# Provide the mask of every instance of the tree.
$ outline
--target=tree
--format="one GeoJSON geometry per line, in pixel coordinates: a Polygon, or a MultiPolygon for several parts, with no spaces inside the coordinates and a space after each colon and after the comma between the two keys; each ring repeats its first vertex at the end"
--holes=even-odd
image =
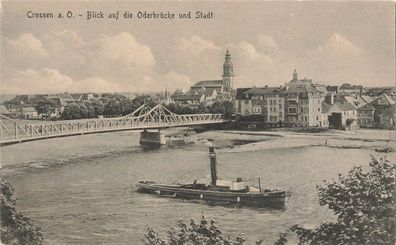
{"type": "Polygon", "coordinates": [[[68,105],[67,105],[61,115],[61,118],[64,119],[68,120],[73,119],[79,119],[88,118],[89,112],[87,106],[83,103],[72,103],[68,105]]]}
{"type": "Polygon", "coordinates": [[[395,165],[386,160],[372,158],[370,165],[370,171],[366,172],[360,167],[355,167],[345,176],[340,174],[337,181],[325,182],[323,186],[317,186],[319,198],[319,205],[326,206],[332,210],[337,217],[337,222],[327,222],[314,229],[307,229],[295,224],[290,230],[296,233],[301,244],[395,244],[395,208],[393,198],[393,193],[395,190],[395,165]]]}
{"type": "Polygon", "coordinates": [[[39,114],[50,114],[50,113],[55,111],[56,104],[51,99],[47,98],[44,98],[38,101],[37,102],[36,106],[35,106],[38,113],[39,114]]]}
{"type": "Polygon", "coordinates": [[[233,103],[229,101],[225,100],[226,101],[217,101],[212,104],[209,108],[210,113],[217,114],[222,114],[224,119],[231,119],[231,118],[233,111],[233,103]]]}
{"type": "Polygon", "coordinates": [[[188,225],[181,221],[178,224],[178,230],[172,228],[168,233],[168,240],[162,240],[157,233],[152,228],[148,227],[147,230],[147,234],[145,235],[146,243],[148,245],[191,245],[198,244],[229,245],[233,244],[236,245],[240,245],[244,244],[245,240],[242,236],[236,237],[234,242],[229,236],[224,236],[222,231],[217,227],[214,219],[208,222],[203,215],[201,221],[197,224],[192,218],[191,220],[189,225],[188,225]]]}
{"type": "Polygon", "coordinates": [[[1,242],[5,244],[28,244],[37,245],[42,244],[43,238],[42,234],[39,227],[33,224],[29,218],[25,216],[19,211],[16,208],[16,202],[13,197],[14,189],[10,184],[1,178],[0,177],[1,187],[0,200],[1,222],[0,232],[1,242]]]}
{"type": "Polygon", "coordinates": [[[104,107],[104,105],[102,101],[98,99],[92,99],[91,102],[91,106],[93,107],[96,117],[100,115],[103,115],[104,107]]]}

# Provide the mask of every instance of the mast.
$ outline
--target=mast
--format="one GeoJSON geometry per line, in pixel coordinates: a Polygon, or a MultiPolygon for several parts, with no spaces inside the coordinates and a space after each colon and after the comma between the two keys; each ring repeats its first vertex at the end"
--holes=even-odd
{"type": "Polygon", "coordinates": [[[212,187],[215,187],[217,183],[217,177],[216,160],[216,153],[214,151],[214,147],[209,147],[209,155],[210,161],[211,179],[211,183],[212,187]]]}

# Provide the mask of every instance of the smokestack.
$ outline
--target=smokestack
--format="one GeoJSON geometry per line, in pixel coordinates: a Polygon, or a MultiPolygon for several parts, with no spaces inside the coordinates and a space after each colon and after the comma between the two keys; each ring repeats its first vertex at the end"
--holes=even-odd
{"type": "Polygon", "coordinates": [[[213,187],[216,186],[217,182],[217,178],[216,161],[216,153],[214,151],[214,147],[209,147],[209,155],[210,161],[211,179],[211,184],[213,187]]]}

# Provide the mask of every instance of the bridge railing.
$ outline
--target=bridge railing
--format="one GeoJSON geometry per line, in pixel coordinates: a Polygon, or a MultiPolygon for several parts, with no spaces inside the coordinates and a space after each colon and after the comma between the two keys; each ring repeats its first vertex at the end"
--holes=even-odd
{"type": "Polygon", "coordinates": [[[180,115],[172,113],[167,113],[160,107],[138,116],[114,118],[91,119],[73,120],[68,120],[26,124],[22,124],[16,121],[2,115],[0,117],[0,142],[6,142],[12,140],[20,140],[46,138],[60,136],[105,132],[124,130],[158,128],[163,128],[179,126],[183,126],[218,123],[223,121],[221,114],[190,114],[180,115]]]}

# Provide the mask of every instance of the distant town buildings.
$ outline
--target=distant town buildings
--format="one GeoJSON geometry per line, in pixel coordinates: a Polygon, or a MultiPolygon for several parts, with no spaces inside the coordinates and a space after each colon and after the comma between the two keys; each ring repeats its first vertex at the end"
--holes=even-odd
{"type": "Polygon", "coordinates": [[[327,127],[339,129],[353,129],[359,127],[382,128],[395,128],[395,101],[391,96],[384,93],[377,97],[367,95],[363,95],[364,88],[359,85],[344,84],[340,86],[327,86],[313,82],[312,79],[299,79],[297,71],[294,70],[292,79],[283,86],[277,87],[267,87],[237,88],[234,102],[235,116],[237,121],[244,122],[252,122],[261,124],[265,127],[327,127]]]}
{"type": "Polygon", "coordinates": [[[232,63],[230,51],[227,49],[225,56],[225,60],[223,66],[223,70],[222,79],[214,80],[205,80],[199,81],[190,87],[189,91],[184,94],[179,92],[175,93],[171,96],[173,102],[183,105],[196,105],[202,103],[210,104],[217,100],[231,99],[232,89],[234,76],[233,63],[232,63]]]}
{"type": "MultiPolygon", "coordinates": [[[[232,101],[234,109],[234,118],[236,122],[259,125],[266,127],[325,127],[348,130],[360,127],[371,128],[395,128],[396,87],[365,87],[344,82],[341,86],[330,86],[305,77],[301,79],[295,69],[292,74],[292,79],[281,86],[273,87],[253,87],[233,89],[234,77],[234,69],[230,52],[227,48],[224,60],[221,79],[198,81],[185,92],[180,89],[171,94],[168,90],[161,93],[150,95],[148,100],[154,103],[173,104],[187,112],[195,111],[193,109],[205,110],[215,102],[219,103],[232,101]]],[[[91,110],[95,110],[95,115],[117,109],[109,103],[105,107],[104,102],[111,102],[107,97],[98,102],[97,95],[90,93],[62,93],[59,94],[18,95],[0,105],[0,114],[8,116],[28,119],[51,118],[58,118],[64,112],[66,107],[72,103],[85,103],[90,105],[91,110]]],[[[128,109],[128,105],[124,103],[124,109],[128,109]]],[[[136,95],[129,93],[128,97],[136,95]]]]}

